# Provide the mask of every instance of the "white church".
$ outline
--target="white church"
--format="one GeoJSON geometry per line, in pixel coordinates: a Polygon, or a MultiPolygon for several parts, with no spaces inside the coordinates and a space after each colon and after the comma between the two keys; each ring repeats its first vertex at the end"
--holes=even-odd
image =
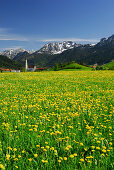
{"type": "Polygon", "coordinates": [[[36,66],[32,65],[33,66],[29,66],[28,63],[27,59],[26,57],[25,64],[25,70],[28,71],[32,72],[36,70],[36,66]]]}

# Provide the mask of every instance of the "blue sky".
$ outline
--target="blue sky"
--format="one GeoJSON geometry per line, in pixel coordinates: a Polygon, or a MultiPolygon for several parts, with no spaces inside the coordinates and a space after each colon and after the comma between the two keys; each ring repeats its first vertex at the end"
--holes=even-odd
{"type": "Polygon", "coordinates": [[[33,50],[31,49],[37,50],[45,44],[49,42],[58,41],[63,41],[70,40],[74,41],[78,43],[96,43],[100,38],[111,36],[114,32],[114,0],[0,0],[0,50],[11,48],[19,48],[21,47],[26,49],[33,50]]]}

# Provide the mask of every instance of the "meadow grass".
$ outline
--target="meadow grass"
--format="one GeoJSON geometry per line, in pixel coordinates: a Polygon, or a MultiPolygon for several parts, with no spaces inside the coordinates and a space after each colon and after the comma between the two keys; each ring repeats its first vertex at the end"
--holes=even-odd
{"type": "Polygon", "coordinates": [[[101,170],[106,169],[113,169],[113,149],[112,145],[113,125],[113,81],[114,71],[74,71],[66,72],[59,71],[57,72],[49,72],[27,73],[1,73],[0,76],[0,146],[0,168],[9,170],[16,169],[24,170],[43,169],[47,169],[51,170],[62,169],[68,170],[81,169],[85,170],[92,169],[97,169],[101,170]]]}

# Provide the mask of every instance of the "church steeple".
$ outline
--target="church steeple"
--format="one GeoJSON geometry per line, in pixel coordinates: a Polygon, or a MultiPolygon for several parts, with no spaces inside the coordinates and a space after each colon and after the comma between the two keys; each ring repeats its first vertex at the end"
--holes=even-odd
{"type": "Polygon", "coordinates": [[[28,64],[27,59],[26,57],[25,64],[25,69],[28,70],[28,64]]]}

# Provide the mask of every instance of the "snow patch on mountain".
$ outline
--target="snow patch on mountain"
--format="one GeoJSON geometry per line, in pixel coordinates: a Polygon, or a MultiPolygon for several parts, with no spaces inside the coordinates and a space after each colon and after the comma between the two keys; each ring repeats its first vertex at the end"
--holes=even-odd
{"type": "Polygon", "coordinates": [[[71,49],[75,47],[79,47],[80,45],[81,44],[77,44],[71,41],[63,41],[65,42],[61,42],[49,43],[45,45],[39,50],[38,49],[37,53],[46,53],[55,54],[59,54],[66,50],[71,49]]]}
{"type": "Polygon", "coordinates": [[[33,51],[28,51],[22,48],[18,48],[20,49],[9,49],[2,52],[0,54],[6,56],[11,59],[13,59],[18,53],[22,53],[26,51],[27,52],[30,54],[31,54],[35,51],[31,50],[33,51]]]}

